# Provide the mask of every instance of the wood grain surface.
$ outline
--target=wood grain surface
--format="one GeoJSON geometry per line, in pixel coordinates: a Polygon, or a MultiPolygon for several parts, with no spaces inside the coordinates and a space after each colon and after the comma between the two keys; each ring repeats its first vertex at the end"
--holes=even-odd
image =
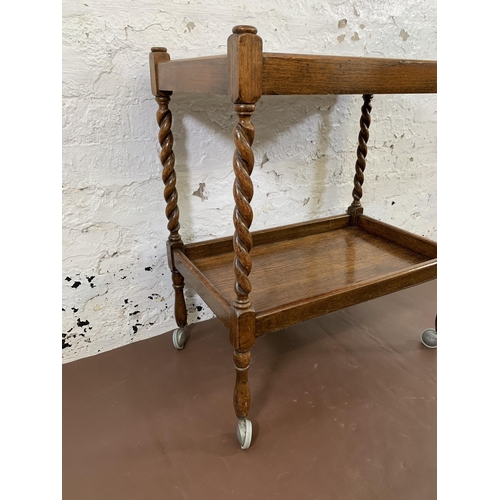
{"type": "Polygon", "coordinates": [[[437,93],[437,61],[334,56],[263,53],[262,95],[273,94],[285,95],[296,94],[385,94],[408,93],[437,93]]]}
{"type": "MultiPolygon", "coordinates": [[[[332,231],[349,225],[350,218],[349,215],[340,215],[297,223],[279,227],[256,231],[252,231],[253,246],[260,246],[282,241],[295,239],[314,234],[332,231]]],[[[185,254],[192,260],[218,255],[232,251],[233,247],[233,236],[214,239],[207,241],[192,243],[185,245],[185,254]]]]}
{"type": "Polygon", "coordinates": [[[159,89],[162,91],[167,91],[201,93],[224,95],[228,95],[228,64],[226,55],[212,56],[188,59],[171,60],[167,62],[161,62],[156,65],[157,78],[151,76],[152,81],[156,81],[159,89]]]}
{"type": "MultiPolygon", "coordinates": [[[[318,311],[312,307],[315,301],[323,301],[322,313],[326,312],[323,306],[328,305],[334,309],[344,307],[341,300],[336,304],[327,301],[330,296],[348,294],[355,291],[357,299],[354,303],[363,299],[363,293],[357,289],[364,283],[384,282],[385,277],[395,285],[389,289],[394,292],[398,286],[403,288],[435,277],[435,262],[427,256],[371,233],[356,227],[347,227],[328,232],[315,234],[296,239],[255,247],[252,252],[252,292],[250,296],[257,315],[257,335],[262,333],[263,324],[259,318],[288,310],[300,309],[301,313],[294,323],[316,315],[318,311]],[[417,276],[425,267],[422,276],[417,276]],[[418,277],[415,283],[412,274],[418,277]],[[428,261],[433,265],[427,269],[428,261]],[[311,316],[307,310],[313,308],[311,316]],[[409,268],[411,273],[405,273],[409,268]],[[398,282],[398,272],[401,276],[398,282]]],[[[194,263],[199,270],[228,301],[233,297],[233,252],[197,259],[194,263]]],[[[373,295],[374,291],[366,291],[366,299],[378,295],[385,290],[381,288],[373,295]]],[[[272,326],[273,330],[283,327],[280,319],[272,326]]]]}
{"type": "Polygon", "coordinates": [[[252,26],[242,26],[233,27],[233,34],[229,36],[227,41],[228,67],[228,93],[229,97],[234,103],[249,104],[253,104],[258,101],[262,94],[262,66],[263,62],[262,51],[262,39],[257,34],[257,29],[252,26]]]}
{"type": "Polygon", "coordinates": [[[357,223],[359,227],[366,231],[382,237],[387,240],[396,243],[401,246],[415,251],[432,258],[437,258],[437,244],[433,241],[383,222],[377,220],[363,214],[359,216],[357,223]]]}
{"type": "MultiPolygon", "coordinates": [[[[174,60],[165,60],[169,55],[157,56],[158,62],[151,64],[151,80],[155,93],[159,91],[173,91],[229,95],[234,102],[255,102],[261,95],[360,94],[437,93],[437,62],[430,60],[418,60],[295,54],[259,53],[259,48],[249,44],[254,38],[248,33],[239,40],[240,48],[234,38],[229,43],[230,57],[223,55],[174,60]],[[238,64],[238,55],[249,53],[238,64]]],[[[254,40],[261,40],[256,34],[254,40]]]]}

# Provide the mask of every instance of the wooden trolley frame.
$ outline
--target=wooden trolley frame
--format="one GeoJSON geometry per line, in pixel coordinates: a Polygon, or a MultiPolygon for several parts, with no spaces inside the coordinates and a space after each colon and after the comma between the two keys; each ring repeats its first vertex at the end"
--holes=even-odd
{"type": "Polygon", "coordinates": [[[187,325],[187,312],[183,290],[185,281],[196,291],[229,330],[236,372],[234,407],[239,420],[238,435],[242,448],[248,448],[251,440],[251,424],[247,417],[250,406],[249,372],[250,350],[258,336],[352,305],[437,278],[437,243],[366,216],[360,204],[369,136],[371,101],[374,94],[437,93],[437,62],[433,61],[266,53],[262,51],[262,41],[253,26],[235,26],[227,44],[227,55],[172,61],[165,48],[153,48],[150,55],[151,87],[159,106],[157,117],[169,235],[167,249],[175,296],[175,317],[179,329],[174,332],[174,344],[178,349],[184,346],[183,328],[187,325]],[[254,164],[252,148],[254,128],[250,118],[261,95],[287,95],[292,94],[362,94],[363,101],[354,178],[353,201],[345,214],[251,233],[253,187],[251,175],[254,164]],[[233,160],[235,209],[233,217],[235,236],[185,245],[180,237],[171,113],[168,107],[172,93],[177,91],[228,95],[239,118],[233,130],[235,149],[233,160]]]}

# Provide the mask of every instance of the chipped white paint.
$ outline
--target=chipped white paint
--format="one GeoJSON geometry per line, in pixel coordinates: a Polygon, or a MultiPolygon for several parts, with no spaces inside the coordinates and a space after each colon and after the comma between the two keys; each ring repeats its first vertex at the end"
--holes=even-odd
{"type": "MultiPolygon", "coordinates": [[[[157,142],[156,105],[149,88],[148,54],[151,46],[166,45],[173,59],[225,53],[227,37],[236,23],[257,26],[266,51],[436,59],[436,6],[434,2],[399,0],[380,1],[375,9],[371,1],[264,0],[254,4],[237,0],[141,1],[63,0],[63,347],[63,359],[67,362],[172,330],[175,326],[172,309],[173,298],[165,255],[166,226],[157,142]]],[[[263,96],[255,112],[254,230],[344,212],[351,199],[361,98],[353,96],[288,97],[263,96]]],[[[368,214],[430,238],[436,238],[436,96],[374,96],[363,203],[368,214]]],[[[197,96],[178,93],[172,99],[182,237],[187,242],[232,234],[232,128],[236,120],[227,97],[197,96]]],[[[188,288],[189,322],[206,319],[213,315],[188,288]]]]}

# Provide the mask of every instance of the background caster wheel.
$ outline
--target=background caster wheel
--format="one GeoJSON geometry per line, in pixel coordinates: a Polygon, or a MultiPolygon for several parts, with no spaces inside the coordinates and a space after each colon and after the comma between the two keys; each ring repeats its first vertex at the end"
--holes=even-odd
{"type": "Polygon", "coordinates": [[[242,449],[247,449],[251,446],[252,432],[252,424],[250,420],[243,418],[244,419],[239,419],[237,429],[237,437],[242,449]]]}
{"type": "Polygon", "coordinates": [[[428,348],[437,348],[437,334],[435,329],[429,328],[431,329],[427,329],[423,332],[421,336],[421,340],[424,346],[428,348]]]}
{"type": "Polygon", "coordinates": [[[180,350],[184,348],[186,342],[186,338],[185,333],[183,328],[179,328],[173,331],[173,344],[176,349],[180,350]]]}

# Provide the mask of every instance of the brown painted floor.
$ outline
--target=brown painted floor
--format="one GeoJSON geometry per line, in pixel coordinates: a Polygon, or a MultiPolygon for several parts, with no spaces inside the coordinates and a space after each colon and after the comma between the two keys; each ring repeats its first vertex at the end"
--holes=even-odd
{"type": "Polygon", "coordinates": [[[174,350],[169,333],[63,366],[63,500],[252,499],[430,500],[436,497],[436,350],[426,349],[420,342],[421,330],[433,326],[436,309],[436,281],[352,307],[257,339],[252,354],[250,377],[252,404],[249,416],[255,429],[251,449],[240,450],[236,437],[236,418],[232,409],[233,367],[227,331],[217,319],[190,326],[190,342],[182,352],[174,350]]]}

